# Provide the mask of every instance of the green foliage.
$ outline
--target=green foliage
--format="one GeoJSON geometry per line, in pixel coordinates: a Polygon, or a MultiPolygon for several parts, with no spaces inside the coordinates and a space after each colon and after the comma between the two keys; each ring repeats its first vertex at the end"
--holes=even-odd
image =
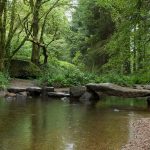
{"type": "MultiPolygon", "coordinates": [[[[140,73],[140,69],[144,69],[146,66],[147,60],[150,60],[149,53],[149,38],[150,34],[146,34],[149,32],[149,20],[148,18],[150,17],[149,12],[149,7],[150,3],[148,1],[144,0],[143,1],[139,0],[129,1],[130,0],[123,1],[125,0],[119,0],[115,1],[111,0],[107,0],[101,1],[102,0],[97,0],[100,6],[102,6],[109,10],[111,13],[112,18],[115,23],[117,29],[106,46],[107,52],[109,55],[109,60],[108,64],[105,65],[105,69],[114,71],[114,69],[120,73],[123,74],[128,73],[128,74],[137,72],[140,73]]],[[[144,71],[148,72],[148,69],[144,71]]]]}
{"type": "Polygon", "coordinates": [[[4,89],[8,84],[8,82],[9,78],[8,75],[4,74],[5,73],[0,72],[0,89],[4,89]]]}
{"type": "Polygon", "coordinates": [[[40,75],[39,82],[40,84],[44,84],[53,86],[58,87],[65,87],[73,85],[84,85],[90,83],[114,83],[120,85],[127,86],[131,86],[135,84],[149,84],[150,82],[150,72],[148,73],[142,74],[124,75],[113,72],[105,74],[98,75],[90,72],[84,72],[80,70],[75,66],[66,62],[61,61],[53,62],[52,62],[47,66],[43,68],[43,74],[40,75]]]}
{"type": "Polygon", "coordinates": [[[135,84],[150,84],[150,71],[147,72],[134,74],[132,77],[132,82],[135,84]]]}
{"type": "Polygon", "coordinates": [[[32,50],[31,52],[32,43],[30,42],[26,42],[18,52],[14,57],[20,59],[24,59],[22,60],[27,59],[29,60],[31,57],[32,50]]]}
{"type": "Polygon", "coordinates": [[[83,59],[79,59],[82,61],[77,61],[82,63],[83,64],[84,63],[85,64],[81,66],[86,66],[87,69],[91,71],[92,69],[92,72],[95,68],[100,70],[101,66],[105,63],[107,62],[107,58],[105,46],[108,41],[109,38],[114,31],[115,25],[114,27],[114,23],[112,20],[111,15],[109,10],[103,6],[97,4],[96,0],[90,1],[92,0],[78,0],[79,4],[76,9],[75,13],[73,15],[73,19],[71,28],[72,32],[69,39],[71,52],[71,57],[73,57],[73,62],[72,60],[73,64],[75,59],[75,64],[79,65],[76,62],[77,57],[81,57],[83,59]],[[79,52],[83,56],[78,56],[79,52]]]}
{"type": "Polygon", "coordinates": [[[84,85],[90,82],[91,81],[92,83],[92,76],[89,74],[87,74],[78,69],[77,67],[72,64],[66,62],[60,61],[54,60],[56,61],[51,61],[47,66],[43,67],[43,73],[41,75],[39,79],[39,83],[53,86],[58,87],[65,87],[73,85],[84,85]]]}
{"type": "Polygon", "coordinates": [[[120,74],[113,72],[115,73],[110,73],[104,74],[97,78],[95,80],[96,83],[114,83],[120,85],[127,86],[131,86],[135,84],[150,84],[150,71],[149,73],[141,74],[140,74],[124,75],[120,74]]]}

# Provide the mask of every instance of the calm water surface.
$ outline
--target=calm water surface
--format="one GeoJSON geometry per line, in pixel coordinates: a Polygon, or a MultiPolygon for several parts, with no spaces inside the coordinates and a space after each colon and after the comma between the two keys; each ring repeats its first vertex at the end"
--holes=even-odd
{"type": "Polygon", "coordinates": [[[108,99],[98,103],[95,107],[90,106],[86,106],[79,104],[71,104],[58,100],[48,100],[32,99],[25,101],[11,101],[0,99],[0,150],[120,150],[123,145],[125,145],[132,135],[132,130],[131,125],[133,121],[142,117],[150,117],[149,112],[146,108],[146,104],[145,101],[137,100],[124,100],[113,98],[114,99],[108,98],[108,99]]]}

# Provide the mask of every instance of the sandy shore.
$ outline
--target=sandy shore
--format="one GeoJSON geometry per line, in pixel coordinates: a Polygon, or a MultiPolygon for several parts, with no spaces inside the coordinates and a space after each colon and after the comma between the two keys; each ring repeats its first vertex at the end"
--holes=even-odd
{"type": "Polygon", "coordinates": [[[150,150],[150,118],[144,118],[142,119],[141,119],[133,123],[132,128],[133,126],[133,138],[130,140],[129,141],[125,146],[123,146],[122,150],[150,150]]]}

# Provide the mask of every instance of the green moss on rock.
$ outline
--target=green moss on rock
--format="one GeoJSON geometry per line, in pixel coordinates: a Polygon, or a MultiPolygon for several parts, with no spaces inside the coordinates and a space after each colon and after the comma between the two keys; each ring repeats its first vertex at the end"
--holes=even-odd
{"type": "Polygon", "coordinates": [[[11,62],[10,67],[10,76],[13,77],[26,79],[31,78],[37,78],[39,76],[40,72],[40,68],[31,62],[26,60],[13,59],[11,62]]]}

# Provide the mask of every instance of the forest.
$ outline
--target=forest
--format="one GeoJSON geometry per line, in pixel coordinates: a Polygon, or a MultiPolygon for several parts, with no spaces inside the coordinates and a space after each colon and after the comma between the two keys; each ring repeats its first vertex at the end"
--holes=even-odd
{"type": "Polygon", "coordinates": [[[10,79],[11,78],[34,79],[41,85],[48,85],[58,87],[67,87],[73,85],[84,85],[88,83],[101,83],[105,82],[116,83],[121,85],[146,84],[150,83],[150,0],[76,0],[0,0],[0,87],[2,88],[6,87],[10,79]]]}
{"type": "Polygon", "coordinates": [[[150,0],[0,0],[0,150],[139,150],[150,150],[150,0]]]}

